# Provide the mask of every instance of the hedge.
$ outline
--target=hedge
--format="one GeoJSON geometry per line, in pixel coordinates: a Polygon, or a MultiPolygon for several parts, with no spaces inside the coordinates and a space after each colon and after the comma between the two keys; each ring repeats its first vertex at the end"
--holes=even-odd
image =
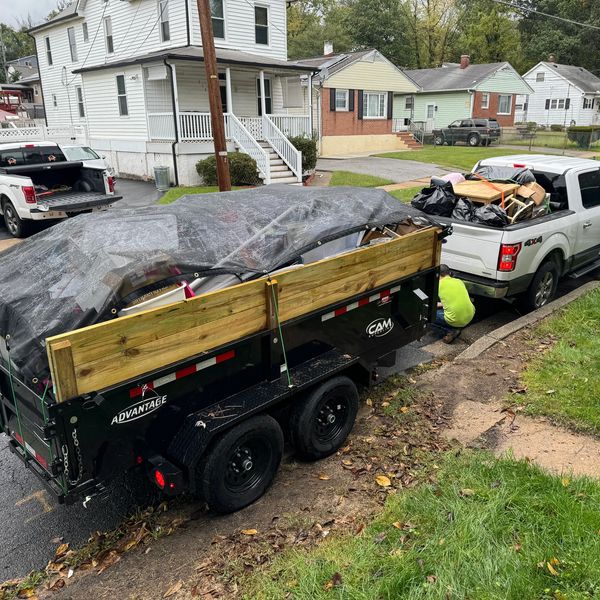
{"type": "Polygon", "coordinates": [[[302,136],[297,136],[295,137],[290,137],[289,139],[296,149],[302,152],[302,170],[304,174],[311,171],[316,167],[317,157],[317,143],[315,139],[302,136]]]}
{"type": "Polygon", "coordinates": [[[596,126],[572,126],[567,129],[568,140],[576,143],[579,148],[589,148],[594,143],[600,139],[600,127],[596,126]]]}

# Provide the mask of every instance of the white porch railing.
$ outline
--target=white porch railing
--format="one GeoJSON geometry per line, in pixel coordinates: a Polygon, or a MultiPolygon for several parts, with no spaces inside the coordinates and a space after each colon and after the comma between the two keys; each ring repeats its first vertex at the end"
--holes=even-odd
{"type": "Polygon", "coordinates": [[[182,112],[179,116],[180,138],[181,142],[204,141],[208,141],[213,139],[210,113],[182,112]]]}
{"type": "Polygon", "coordinates": [[[226,116],[226,126],[228,133],[228,137],[234,141],[243,152],[249,155],[256,161],[259,170],[263,175],[265,185],[270,183],[270,165],[269,156],[266,151],[262,148],[255,138],[235,115],[228,113],[226,116]]]}
{"type": "Polygon", "coordinates": [[[45,140],[59,142],[74,142],[83,144],[87,144],[87,133],[85,127],[81,126],[50,127],[42,126],[28,126],[19,128],[15,127],[0,128],[0,142],[19,141],[45,140]]]}
{"type": "Polygon", "coordinates": [[[308,115],[269,115],[269,117],[278,129],[284,134],[289,137],[312,137],[312,133],[310,130],[310,119],[308,115]]]}
{"type": "Polygon", "coordinates": [[[160,141],[173,141],[175,138],[175,133],[173,113],[148,113],[148,120],[149,136],[151,140],[160,141]]]}
{"type": "Polygon", "coordinates": [[[288,166],[294,174],[300,183],[302,180],[302,159],[301,154],[275,124],[268,115],[263,115],[263,132],[265,139],[273,148],[288,166]]]}

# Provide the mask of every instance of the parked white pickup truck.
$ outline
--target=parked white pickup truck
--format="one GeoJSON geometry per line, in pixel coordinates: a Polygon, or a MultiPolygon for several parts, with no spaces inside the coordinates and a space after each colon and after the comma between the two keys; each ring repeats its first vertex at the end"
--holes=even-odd
{"type": "Polygon", "coordinates": [[[3,216],[9,233],[15,237],[25,237],[33,221],[64,219],[83,212],[104,210],[122,197],[114,194],[114,180],[104,168],[85,167],[82,161],[67,161],[59,146],[49,143],[0,145],[0,212],[3,216]]]}
{"type": "Polygon", "coordinates": [[[439,221],[453,224],[453,234],[447,238],[442,250],[442,259],[467,286],[471,293],[494,298],[520,297],[527,308],[534,309],[542,306],[551,300],[555,294],[559,278],[566,275],[575,278],[600,268],[600,162],[568,157],[543,155],[515,155],[488,159],[479,162],[473,170],[483,166],[526,168],[532,171],[537,181],[550,195],[550,215],[522,221],[502,228],[498,228],[452,219],[436,217],[439,221]]]}

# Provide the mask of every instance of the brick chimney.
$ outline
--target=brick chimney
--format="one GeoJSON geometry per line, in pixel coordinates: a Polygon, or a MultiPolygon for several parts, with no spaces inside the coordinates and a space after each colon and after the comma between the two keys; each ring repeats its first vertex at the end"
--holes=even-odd
{"type": "Polygon", "coordinates": [[[462,69],[466,69],[470,64],[470,56],[468,55],[461,55],[460,64],[460,68],[462,69]]]}
{"type": "Polygon", "coordinates": [[[330,41],[325,41],[324,44],[324,56],[328,56],[333,54],[333,43],[330,41]]]}
{"type": "Polygon", "coordinates": [[[548,62],[551,63],[556,63],[556,56],[554,54],[550,54],[548,57],[548,62]]]}

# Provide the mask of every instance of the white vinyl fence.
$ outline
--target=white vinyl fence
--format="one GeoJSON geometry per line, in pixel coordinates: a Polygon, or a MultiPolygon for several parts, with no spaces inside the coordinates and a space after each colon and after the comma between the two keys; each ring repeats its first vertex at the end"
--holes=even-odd
{"type": "Polygon", "coordinates": [[[0,128],[0,144],[7,142],[38,141],[42,140],[65,143],[83,144],[87,144],[87,132],[84,126],[52,127],[48,127],[39,125],[28,127],[16,127],[0,128]]]}

